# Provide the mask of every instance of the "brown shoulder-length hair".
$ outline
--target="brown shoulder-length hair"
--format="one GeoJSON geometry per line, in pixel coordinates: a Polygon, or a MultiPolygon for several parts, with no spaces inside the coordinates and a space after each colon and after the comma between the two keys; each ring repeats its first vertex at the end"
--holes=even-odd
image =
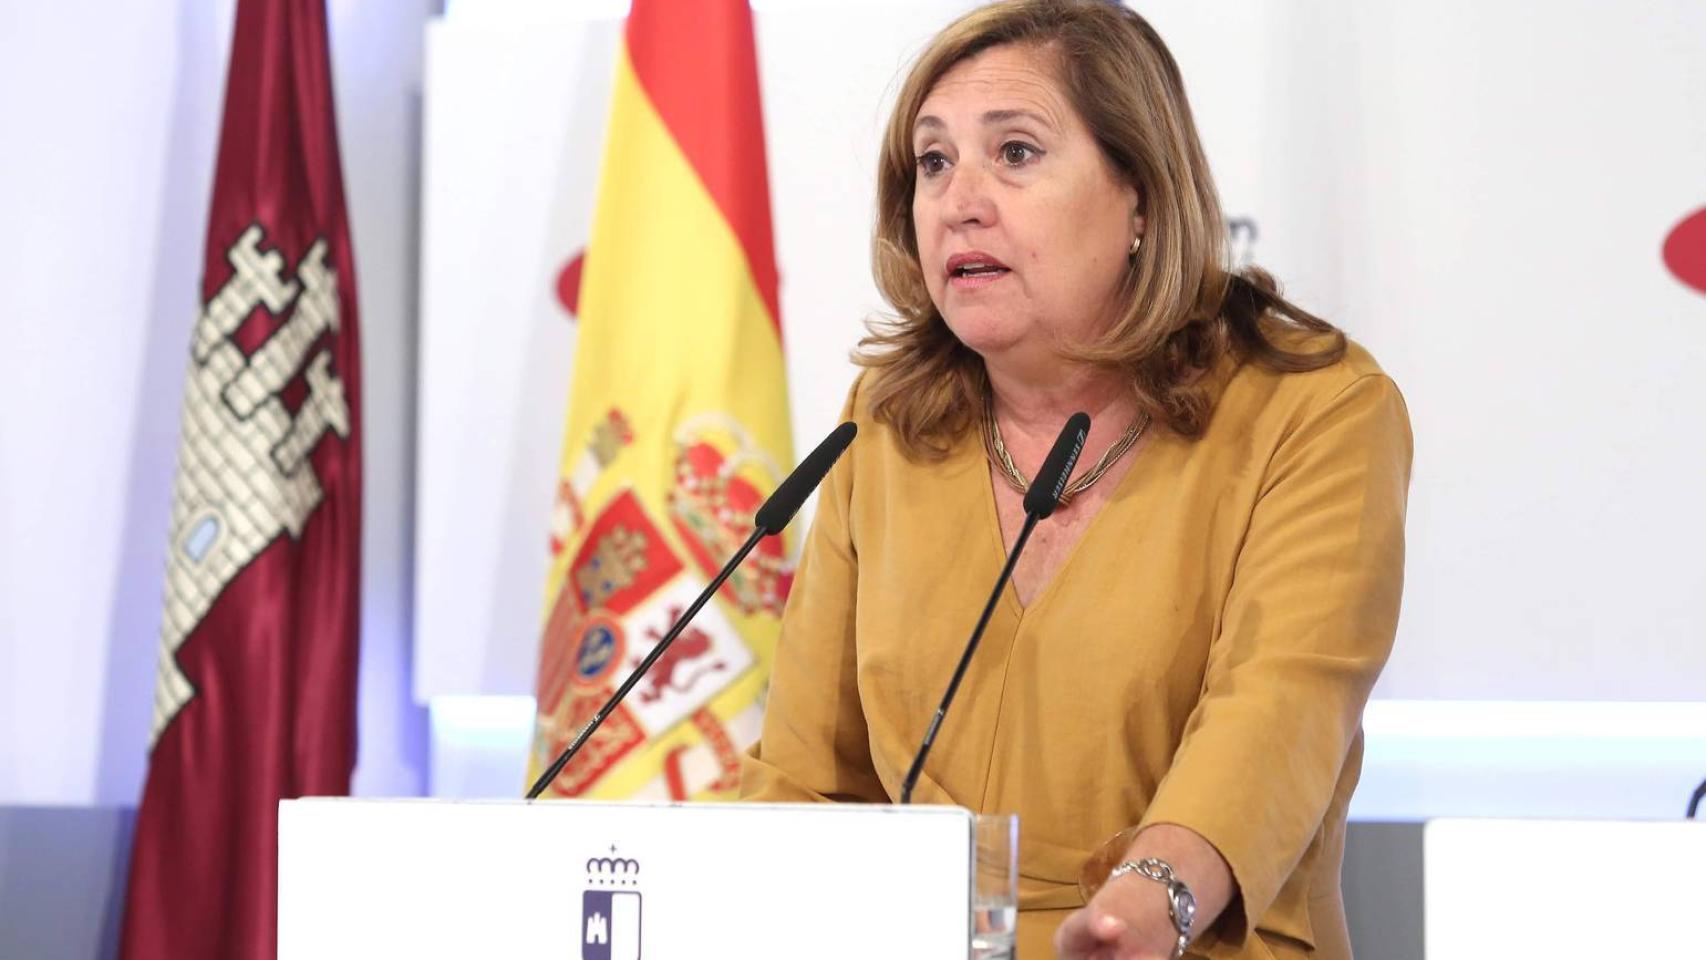
{"type": "Polygon", "coordinates": [[[1008,0],[974,10],[945,28],[922,53],[901,88],[881,146],[872,264],[876,283],[898,316],[874,322],[853,359],[871,371],[868,387],[873,415],[894,429],[907,453],[939,458],[977,421],[988,385],[982,359],[953,335],[928,295],[919,259],[911,207],[917,171],[912,129],[923,100],[949,68],[983,51],[1003,44],[1033,44],[1054,54],[1065,92],[1116,171],[1138,189],[1147,226],[1140,255],[1133,260],[1120,290],[1124,309],[1098,341],[1069,347],[1073,359],[1120,369],[1128,375],[1141,407],[1183,437],[1200,437],[1213,410],[1209,372],[1228,354],[1284,371],[1311,370],[1337,362],[1346,350],[1342,331],[1282,298],[1272,277],[1257,267],[1230,270],[1225,222],[1175,60],[1153,28],[1139,14],[1107,0],[1008,0]]]}

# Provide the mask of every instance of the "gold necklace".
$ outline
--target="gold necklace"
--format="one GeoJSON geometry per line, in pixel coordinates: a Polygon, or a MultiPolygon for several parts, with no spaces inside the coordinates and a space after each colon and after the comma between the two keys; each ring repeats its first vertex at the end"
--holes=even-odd
{"type": "MultiPolygon", "coordinates": [[[[1090,470],[1065,488],[1059,500],[1059,505],[1066,508],[1072,499],[1093,485],[1128,451],[1132,448],[1148,426],[1151,419],[1147,413],[1140,413],[1126,429],[1119,439],[1112,444],[1090,470]]],[[[994,412],[992,392],[986,394],[982,430],[986,455],[1011,487],[1023,495],[1029,490],[1030,482],[1016,467],[1002,440],[994,412]]]]}

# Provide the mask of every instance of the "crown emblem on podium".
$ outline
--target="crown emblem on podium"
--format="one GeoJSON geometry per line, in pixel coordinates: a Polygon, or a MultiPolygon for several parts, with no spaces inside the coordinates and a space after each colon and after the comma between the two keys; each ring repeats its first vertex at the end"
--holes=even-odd
{"type": "Polygon", "coordinates": [[[581,960],[640,960],[642,939],[642,894],[633,888],[637,883],[641,865],[636,859],[619,856],[613,844],[609,856],[594,856],[585,861],[589,888],[582,892],[581,960]]]}
{"type": "Polygon", "coordinates": [[[641,866],[638,860],[616,856],[616,848],[612,845],[610,857],[590,857],[586,862],[586,873],[589,886],[600,887],[609,887],[632,886],[637,884],[641,866]]]}

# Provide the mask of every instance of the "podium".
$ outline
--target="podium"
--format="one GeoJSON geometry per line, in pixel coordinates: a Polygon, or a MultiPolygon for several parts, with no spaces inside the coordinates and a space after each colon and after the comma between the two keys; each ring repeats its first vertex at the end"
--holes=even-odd
{"type": "Polygon", "coordinates": [[[721,804],[315,799],[282,801],[279,814],[278,955],[279,959],[541,957],[569,960],[673,960],[677,958],[919,958],[964,960],[970,948],[974,818],[961,808],[857,805],[721,804]]]}
{"type": "Polygon", "coordinates": [[[1503,960],[1514,957],[1706,956],[1698,934],[1700,913],[1706,909],[1706,821],[1658,821],[1434,820],[1425,825],[1424,840],[1425,949],[1428,960],[1503,960]]]}

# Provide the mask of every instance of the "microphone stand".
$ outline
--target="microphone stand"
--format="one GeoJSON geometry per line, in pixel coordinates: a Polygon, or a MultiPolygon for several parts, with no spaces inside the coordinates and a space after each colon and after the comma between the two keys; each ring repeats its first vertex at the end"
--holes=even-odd
{"type": "Polygon", "coordinates": [[[986,604],[952,677],[946,693],[928,728],[920,748],[903,782],[899,804],[910,804],[912,792],[948,709],[967,670],[985,629],[1015,567],[1019,556],[1041,516],[1027,511],[1026,519],[1007,558],[994,590],[986,604]]]}
{"type": "Polygon", "coordinates": [[[1069,417],[1024,496],[1025,521],[1006,560],[996,584],[969,639],[946,691],[902,784],[900,804],[910,804],[912,793],[948,710],[1002,593],[1007,585],[1018,559],[1036,524],[1053,513],[1058,506],[1064,489],[1081,452],[1090,427],[1090,418],[1082,411],[1069,417]]]}

